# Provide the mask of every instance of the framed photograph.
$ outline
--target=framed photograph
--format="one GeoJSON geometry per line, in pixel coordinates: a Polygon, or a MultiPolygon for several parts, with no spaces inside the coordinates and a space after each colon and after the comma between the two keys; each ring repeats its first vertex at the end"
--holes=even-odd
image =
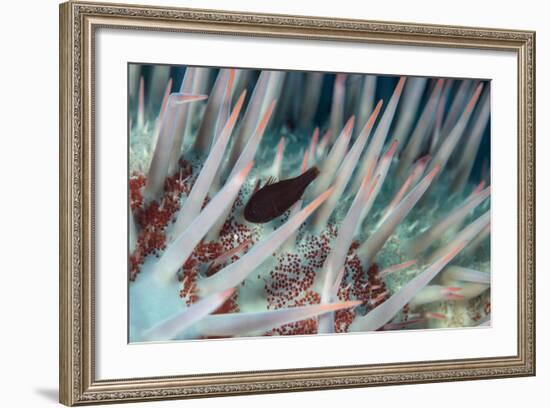
{"type": "Polygon", "coordinates": [[[535,32],[141,6],[67,2],[60,6],[60,398],[65,405],[200,397],[535,375],[535,32]]]}

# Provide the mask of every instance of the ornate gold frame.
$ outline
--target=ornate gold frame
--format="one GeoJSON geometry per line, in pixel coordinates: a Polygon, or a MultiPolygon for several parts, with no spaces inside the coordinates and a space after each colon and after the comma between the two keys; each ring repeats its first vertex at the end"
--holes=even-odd
{"type": "Polygon", "coordinates": [[[66,405],[181,398],[352,387],[535,375],[535,32],[525,31],[320,18],[142,6],[69,2],[60,5],[60,401],[66,405]],[[340,367],[169,377],[118,379],[98,381],[94,375],[94,267],[93,224],[94,199],[93,110],[93,72],[92,57],[95,29],[106,26],[119,28],[210,33],[236,35],[369,42],[405,45],[418,45],[512,51],[517,54],[518,72],[518,218],[518,349],[516,355],[490,358],[340,367]]]}

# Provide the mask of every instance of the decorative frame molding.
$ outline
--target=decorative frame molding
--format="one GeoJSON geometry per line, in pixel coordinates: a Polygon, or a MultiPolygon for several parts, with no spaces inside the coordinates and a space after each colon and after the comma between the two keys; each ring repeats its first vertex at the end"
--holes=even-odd
{"type": "Polygon", "coordinates": [[[60,5],[60,295],[60,402],[70,405],[293,391],[522,376],[535,375],[535,32],[527,31],[308,17],[127,5],[69,2],[60,5]],[[359,366],[331,367],[224,374],[104,380],[94,380],[94,287],[93,208],[94,186],[93,71],[92,60],[95,29],[106,26],[121,29],[134,29],[210,33],[230,35],[374,42],[387,44],[436,46],[511,51],[517,54],[518,70],[518,349],[516,356],[359,366]]]}

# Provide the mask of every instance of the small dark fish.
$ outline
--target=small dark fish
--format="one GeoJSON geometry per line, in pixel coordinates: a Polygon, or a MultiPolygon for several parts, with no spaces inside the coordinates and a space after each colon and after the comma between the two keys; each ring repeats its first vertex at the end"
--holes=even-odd
{"type": "Polygon", "coordinates": [[[300,199],[304,191],[307,187],[318,175],[319,171],[316,167],[312,167],[299,176],[294,178],[280,181],[272,184],[268,182],[265,186],[259,189],[253,193],[245,207],[244,212],[244,216],[247,221],[254,223],[266,223],[281,215],[285,212],[296,202],[300,199]]]}

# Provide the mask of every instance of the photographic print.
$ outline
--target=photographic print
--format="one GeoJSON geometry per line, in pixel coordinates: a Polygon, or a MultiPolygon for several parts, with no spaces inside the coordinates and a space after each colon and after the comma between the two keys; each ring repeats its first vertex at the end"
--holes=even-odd
{"type": "Polygon", "coordinates": [[[489,80],[347,73],[283,71],[221,67],[176,66],[133,63],[128,64],[129,188],[128,244],[129,342],[188,340],[252,336],[306,335],[379,331],[475,327],[490,324],[490,146],[491,86],[489,80]]]}

